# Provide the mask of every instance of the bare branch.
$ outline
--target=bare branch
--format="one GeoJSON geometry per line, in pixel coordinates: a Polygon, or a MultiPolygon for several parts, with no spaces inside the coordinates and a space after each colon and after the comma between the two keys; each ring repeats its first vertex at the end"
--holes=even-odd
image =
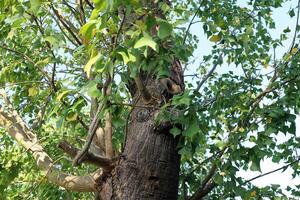
{"type": "Polygon", "coordinates": [[[39,169],[44,173],[48,180],[59,186],[66,188],[68,190],[82,192],[96,192],[95,183],[96,185],[96,180],[100,175],[99,171],[91,175],[83,176],[78,176],[68,175],[62,172],[54,166],[54,162],[52,160],[39,143],[37,136],[27,127],[25,123],[18,114],[15,110],[11,113],[3,110],[2,106],[0,106],[0,126],[4,128],[9,134],[13,138],[27,150],[31,151],[39,169]]]}
{"type": "Polygon", "coordinates": [[[212,68],[206,75],[198,85],[195,91],[199,91],[202,86],[208,79],[213,73],[214,72],[216,68],[219,63],[219,62],[222,58],[223,54],[221,54],[223,53],[219,54],[217,61],[213,66],[212,68]]]}
{"type": "Polygon", "coordinates": [[[276,172],[282,170],[283,170],[296,163],[300,161],[300,156],[298,159],[281,167],[274,170],[272,170],[268,172],[261,174],[250,179],[241,184],[240,186],[244,185],[254,180],[265,176],[276,172]]]}
{"type": "Polygon", "coordinates": [[[82,43],[78,36],[77,37],[78,30],[67,20],[58,12],[59,11],[55,9],[53,5],[51,5],[51,7],[54,13],[58,19],[66,29],[69,32],[79,45],[82,45],[82,43]]]}
{"type": "Polygon", "coordinates": [[[202,1],[200,0],[199,5],[199,6],[193,16],[189,24],[184,36],[183,40],[183,44],[185,44],[186,39],[192,25],[195,24],[194,21],[194,20],[196,17],[198,13],[201,6],[202,1]]]}
{"type": "Polygon", "coordinates": [[[106,103],[102,103],[102,104],[98,106],[97,111],[89,127],[88,135],[83,148],[75,157],[73,161],[73,165],[76,166],[80,164],[81,163],[88,152],[88,150],[92,142],[92,140],[95,134],[100,122],[99,121],[98,116],[99,118],[99,114],[102,110],[105,104],[106,103]]]}
{"type": "MultiPolygon", "coordinates": [[[[87,152],[87,153],[82,162],[92,163],[91,164],[104,168],[102,169],[108,169],[112,168],[112,166],[113,160],[105,157],[99,156],[101,155],[96,155],[90,152],[87,152]]],[[[78,154],[79,150],[66,141],[61,141],[58,146],[60,148],[72,158],[73,158],[78,154]]]]}

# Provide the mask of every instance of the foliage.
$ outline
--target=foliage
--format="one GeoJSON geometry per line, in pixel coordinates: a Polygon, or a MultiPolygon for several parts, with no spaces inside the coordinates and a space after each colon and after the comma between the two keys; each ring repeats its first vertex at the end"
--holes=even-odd
{"type": "MultiPolygon", "coordinates": [[[[200,21],[205,35],[213,45],[212,51],[204,56],[193,79],[187,79],[185,93],[174,96],[171,103],[167,104],[162,108],[160,117],[169,120],[175,124],[182,124],[182,129],[174,128],[170,132],[175,136],[180,136],[179,151],[181,155],[181,168],[179,197],[183,199],[184,194],[193,195],[213,164],[217,165],[217,170],[213,180],[219,185],[209,194],[208,199],[222,199],[238,197],[245,199],[259,199],[265,197],[285,197],[278,185],[258,188],[237,175],[240,170],[260,171],[260,165],[263,160],[269,158],[275,163],[291,163],[294,178],[300,174],[297,152],[300,146],[300,141],[296,134],[295,120],[299,112],[300,103],[299,37],[299,26],[285,28],[279,38],[273,38],[269,32],[277,27],[271,13],[290,1],[284,0],[249,0],[245,6],[241,6],[239,1],[233,0],[172,1],[172,6],[165,1],[158,1],[160,10],[167,18],[155,18],[156,10],[152,10],[140,1],[132,0],[95,0],[89,4],[83,3],[84,15],[78,2],[59,0],[52,1],[36,0],[5,0],[0,2],[0,86],[8,91],[12,104],[35,130],[47,151],[64,171],[81,174],[93,171],[94,167],[88,165],[72,169],[70,159],[64,156],[56,147],[60,140],[65,139],[78,146],[82,146],[81,139],[85,139],[86,131],[78,121],[79,119],[88,125],[90,117],[89,111],[92,99],[97,98],[101,101],[110,100],[112,106],[114,134],[113,145],[117,152],[121,150],[127,118],[132,100],[127,85],[141,71],[155,73],[157,78],[166,77],[173,57],[179,58],[185,67],[197,56],[193,54],[196,48],[203,48],[200,41],[189,29],[196,21],[200,21]],[[289,36],[292,30],[296,31],[291,46],[282,57],[276,57],[275,52],[289,36]],[[113,77],[112,94],[105,97],[99,90],[108,76],[113,77]],[[132,13],[143,16],[143,20],[130,21],[132,13]],[[279,144],[277,139],[281,132],[289,139],[279,144]],[[157,34],[153,36],[151,27],[158,23],[157,34]],[[43,123],[40,127],[38,122],[42,118],[43,123]],[[122,22],[125,15],[129,20],[122,22]],[[130,27],[125,31],[122,26],[130,27]],[[174,116],[173,110],[179,113],[174,116]]],[[[82,199],[92,198],[90,194],[72,193],[54,186],[47,182],[40,176],[30,155],[9,138],[2,129],[0,139],[0,198],[15,199],[24,198],[53,199],[75,198],[82,199]]],[[[295,197],[299,196],[299,186],[286,188],[295,197]]],[[[299,8],[292,8],[288,14],[292,18],[297,16],[299,8]]],[[[103,118],[108,110],[104,108],[101,114],[103,118]]]]}

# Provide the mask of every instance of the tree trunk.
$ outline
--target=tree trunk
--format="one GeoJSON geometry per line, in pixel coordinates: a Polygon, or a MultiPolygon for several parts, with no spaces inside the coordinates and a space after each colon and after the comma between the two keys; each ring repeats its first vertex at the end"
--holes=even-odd
{"type": "Polygon", "coordinates": [[[126,140],[124,150],[120,159],[116,166],[110,174],[99,182],[99,188],[100,196],[104,199],[132,200],[136,199],[167,200],[177,199],[178,191],[178,184],[180,165],[180,158],[176,148],[178,141],[169,132],[171,125],[156,124],[155,118],[158,114],[160,108],[163,104],[163,99],[166,100],[166,97],[162,95],[164,90],[159,82],[152,79],[145,84],[147,88],[154,100],[150,104],[145,102],[137,90],[134,98],[136,105],[130,116],[130,121],[126,140]]]}

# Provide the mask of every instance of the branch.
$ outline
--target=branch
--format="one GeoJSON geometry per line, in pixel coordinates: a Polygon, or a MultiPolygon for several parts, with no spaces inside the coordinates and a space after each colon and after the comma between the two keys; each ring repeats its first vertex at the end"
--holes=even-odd
{"type": "Polygon", "coordinates": [[[214,72],[216,68],[219,63],[219,62],[222,58],[223,54],[221,53],[218,57],[217,61],[213,66],[212,68],[206,75],[198,85],[195,91],[199,91],[202,86],[208,79],[213,73],[214,72]]]}
{"type": "Polygon", "coordinates": [[[79,0],[80,15],[81,20],[82,24],[85,24],[86,22],[84,9],[83,4],[83,0],[79,0]]]}
{"type": "MultiPolygon", "coordinates": [[[[86,162],[103,168],[105,169],[109,169],[112,168],[112,164],[114,160],[94,154],[88,151],[82,162],[86,162]]],[[[71,144],[64,140],[60,142],[58,146],[60,148],[72,158],[74,158],[78,153],[79,151],[80,150],[75,147],[71,145],[71,144]]]]}
{"type": "Polygon", "coordinates": [[[216,185],[214,181],[212,179],[213,175],[214,175],[217,168],[217,165],[214,163],[211,168],[208,174],[204,179],[200,186],[190,199],[191,200],[196,200],[200,199],[208,194],[216,185]]]}
{"type": "MultiPolygon", "coordinates": [[[[11,49],[4,45],[0,45],[0,49],[1,48],[6,50],[17,54],[24,58],[24,59],[28,61],[32,64],[35,65],[35,62],[27,55],[26,54],[14,49],[11,49]]],[[[37,67],[37,68],[47,79],[49,81],[51,80],[50,76],[44,71],[41,68],[37,67]]]]}
{"type": "Polygon", "coordinates": [[[299,19],[300,9],[300,0],[298,0],[298,4],[297,8],[298,6],[297,16],[295,28],[294,34],[291,45],[289,51],[290,54],[294,46],[298,30],[299,19]]]}
{"type": "Polygon", "coordinates": [[[276,172],[282,170],[283,170],[292,165],[300,161],[300,156],[298,159],[288,164],[274,170],[261,174],[246,181],[239,186],[241,186],[246,184],[254,180],[265,176],[276,172]]]}
{"type": "Polygon", "coordinates": [[[32,152],[33,156],[37,163],[38,168],[44,173],[48,180],[57,185],[72,191],[85,192],[96,192],[95,183],[96,185],[96,179],[100,176],[99,172],[90,175],[84,176],[78,176],[68,175],[62,172],[57,168],[55,167],[53,162],[49,155],[45,152],[43,148],[39,143],[37,136],[27,127],[25,123],[18,114],[15,110],[11,113],[3,110],[2,106],[0,106],[0,126],[6,129],[7,133],[26,149],[32,152]]]}
{"type": "Polygon", "coordinates": [[[59,13],[54,7],[52,4],[51,7],[54,13],[58,19],[67,30],[69,32],[79,45],[82,45],[82,43],[80,39],[78,38],[77,33],[78,32],[76,28],[68,21],[61,15],[59,13]]]}
{"type": "Polygon", "coordinates": [[[86,141],[84,145],[82,150],[76,155],[73,161],[73,165],[76,166],[80,164],[81,163],[88,152],[88,150],[92,142],[92,140],[96,132],[97,128],[99,125],[99,121],[98,116],[99,114],[102,110],[105,104],[106,103],[102,103],[102,104],[98,106],[97,111],[89,127],[89,129],[86,141]]]}
{"type": "Polygon", "coordinates": [[[93,11],[94,7],[90,1],[89,0],[86,0],[84,1],[88,4],[86,5],[90,5],[89,6],[93,11]]]}
{"type": "Polygon", "coordinates": [[[189,32],[190,28],[193,24],[196,24],[193,22],[198,13],[201,6],[201,2],[202,3],[200,0],[199,5],[199,6],[193,16],[189,24],[184,36],[183,40],[183,44],[185,44],[186,39],[189,32]]]}
{"type": "Polygon", "coordinates": [[[146,102],[147,103],[151,102],[152,98],[151,94],[149,92],[145,86],[144,85],[141,79],[139,74],[138,74],[135,79],[135,82],[137,86],[137,88],[143,98],[146,102]]]}

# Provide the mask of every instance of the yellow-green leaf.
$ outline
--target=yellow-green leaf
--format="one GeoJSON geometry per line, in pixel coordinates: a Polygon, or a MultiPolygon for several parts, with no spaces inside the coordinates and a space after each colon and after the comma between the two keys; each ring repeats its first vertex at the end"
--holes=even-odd
{"type": "Polygon", "coordinates": [[[68,121],[75,121],[77,119],[78,115],[77,113],[73,113],[69,115],[66,117],[67,122],[68,121]]]}
{"type": "Polygon", "coordinates": [[[211,36],[209,40],[212,42],[216,42],[215,43],[221,40],[221,36],[217,35],[212,35],[214,36],[211,36]]]}
{"type": "Polygon", "coordinates": [[[91,40],[92,36],[93,38],[94,32],[95,31],[93,31],[96,26],[96,20],[92,20],[90,21],[81,27],[81,28],[79,32],[81,35],[85,37],[85,39],[90,40],[91,40]]]}
{"type": "Polygon", "coordinates": [[[149,46],[150,47],[154,50],[157,51],[157,45],[155,41],[149,36],[144,36],[135,43],[134,48],[140,48],[145,46],[149,46]]]}
{"type": "Polygon", "coordinates": [[[56,98],[56,99],[59,103],[63,97],[70,91],[66,90],[64,91],[61,92],[61,94],[60,92],[56,98]]]}
{"type": "Polygon", "coordinates": [[[118,52],[118,54],[120,54],[122,56],[124,64],[126,65],[128,62],[135,62],[136,61],[136,57],[130,53],[126,54],[125,52],[118,52]]]}
{"type": "Polygon", "coordinates": [[[296,53],[298,50],[298,48],[292,48],[291,53],[292,55],[296,53]]]}
{"type": "Polygon", "coordinates": [[[28,89],[28,95],[31,96],[36,96],[38,93],[38,89],[36,87],[32,87],[28,89]]]}
{"type": "Polygon", "coordinates": [[[91,70],[92,65],[96,63],[96,61],[100,58],[100,54],[97,55],[89,60],[87,64],[86,64],[84,68],[84,72],[86,72],[87,76],[87,78],[90,78],[91,70]]]}

